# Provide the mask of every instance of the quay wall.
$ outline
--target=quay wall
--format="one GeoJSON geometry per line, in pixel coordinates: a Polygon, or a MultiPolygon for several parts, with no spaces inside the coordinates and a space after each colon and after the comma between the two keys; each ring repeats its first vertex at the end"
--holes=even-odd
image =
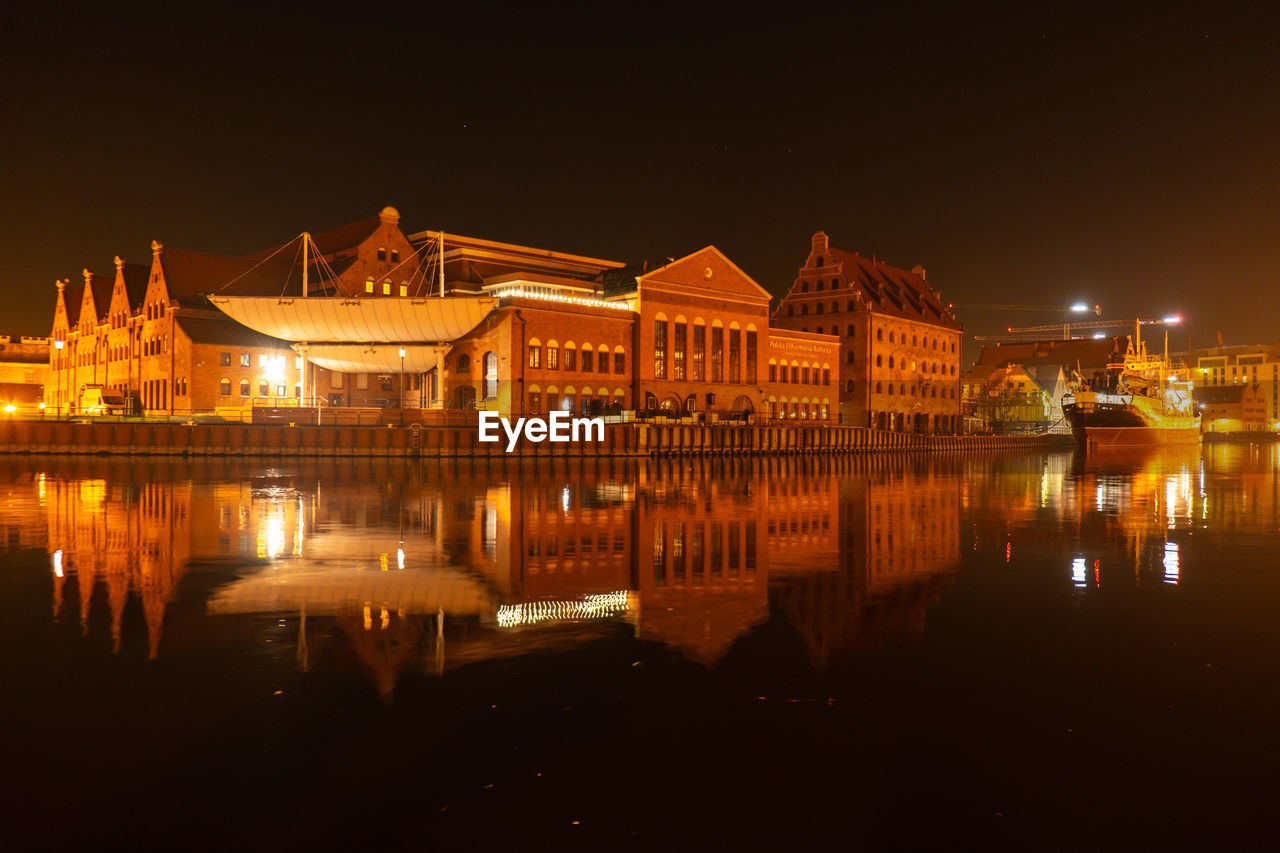
{"type": "Polygon", "coordinates": [[[510,455],[505,452],[506,442],[480,442],[474,426],[412,426],[408,427],[157,423],[83,423],[56,421],[0,421],[0,454],[89,454],[134,456],[405,457],[565,457],[736,454],[859,453],[906,451],[971,451],[1072,446],[1070,436],[927,436],[843,426],[787,425],[707,425],[622,423],[605,425],[604,441],[559,443],[521,441],[510,455]]]}

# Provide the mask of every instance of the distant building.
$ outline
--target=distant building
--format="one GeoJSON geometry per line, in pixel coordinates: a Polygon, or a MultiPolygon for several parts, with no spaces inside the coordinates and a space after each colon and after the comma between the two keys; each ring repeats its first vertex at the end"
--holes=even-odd
{"type": "Polygon", "coordinates": [[[0,336],[0,408],[9,411],[37,411],[43,399],[43,389],[48,369],[48,338],[23,336],[16,340],[9,335],[0,336]],[[7,410],[7,406],[13,406],[14,410],[7,410]]]}
{"type": "Polygon", "coordinates": [[[1189,358],[1192,368],[1191,378],[1195,389],[1258,383],[1261,387],[1268,430],[1280,429],[1280,345],[1249,345],[1207,348],[1192,350],[1189,358]]]}
{"type": "Polygon", "coordinates": [[[1060,401],[1070,386],[1070,378],[1063,366],[1054,364],[1023,365],[1010,363],[998,366],[977,364],[961,376],[961,388],[965,414],[977,421],[972,424],[981,430],[1008,434],[1040,431],[1060,425],[1063,415],[1060,401]]]}
{"type": "Polygon", "coordinates": [[[924,268],[918,266],[907,272],[872,258],[830,247],[826,233],[818,232],[812,237],[811,250],[796,279],[772,315],[776,326],[808,333],[837,335],[840,342],[838,394],[841,423],[910,432],[957,432],[960,428],[959,371],[961,325],[926,280],[924,268]]]}
{"type": "Polygon", "coordinates": [[[1268,427],[1266,395],[1260,383],[1197,387],[1193,389],[1193,401],[1201,411],[1202,427],[1203,432],[1227,433],[1265,431],[1268,427]]]}

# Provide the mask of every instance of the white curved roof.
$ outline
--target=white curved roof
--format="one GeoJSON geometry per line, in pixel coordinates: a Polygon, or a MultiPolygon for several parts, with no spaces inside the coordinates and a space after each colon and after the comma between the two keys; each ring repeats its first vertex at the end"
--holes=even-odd
{"type": "Polygon", "coordinates": [[[352,298],[348,297],[255,297],[211,296],[210,301],[234,320],[260,333],[288,341],[371,342],[452,342],[472,329],[498,304],[492,297],[447,297],[443,298],[391,297],[352,298]]]}
{"type": "Polygon", "coordinates": [[[381,571],[341,566],[308,568],[270,567],[251,577],[236,581],[218,590],[206,603],[209,614],[306,611],[311,614],[339,612],[367,604],[419,614],[433,614],[441,610],[450,615],[485,615],[493,613],[497,603],[480,581],[463,571],[444,567],[381,571]]]}
{"type": "Polygon", "coordinates": [[[294,349],[305,356],[308,362],[332,371],[347,373],[399,373],[402,369],[406,373],[424,373],[438,366],[440,361],[450,349],[449,345],[407,344],[376,344],[350,343],[346,344],[297,344],[294,349]],[[405,357],[402,363],[399,353],[403,347],[405,357]]]}

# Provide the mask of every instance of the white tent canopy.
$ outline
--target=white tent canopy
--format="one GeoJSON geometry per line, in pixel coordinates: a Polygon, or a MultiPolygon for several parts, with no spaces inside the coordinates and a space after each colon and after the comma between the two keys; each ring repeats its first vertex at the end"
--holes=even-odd
{"type": "Polygon", "coordinates": [[[253,297],[211,296],[210,301],[234,320],[260,333],[292,342],[396,342],[445,343],[454,341],[474,328],[498,303],[491,297],[405,298],[389,297],[358,298],[342,297],[253,297]]]}
{"type": "Polygon", "coordinates": [[[385,374],[403,372],[410,373],[424,373],[437,367],[449,350],[448,345],[407,344],[402,347],[397,344],[355,344],[296,344],[293,348],[305,357],[310,363],[329,370],[342,373],[374,373],[385,374]],[[402,349],[406,352],[403,361],[399,355],[402,349]]]}
{"type": "Polygon", "coordinates": [[[450,615],[490,615],[497,606],[490,593],[477,578],[459,569],[441,567],[390,571],[364,570],[347,566],[321,567],[297,567],[281,566],[268,568],[256,575],[222,587],[207,602],[207,611],[211,614],[305,611],[310,614],[342,612],[368,604],[419,614],[434,614],[441,610],[450,615]]]}

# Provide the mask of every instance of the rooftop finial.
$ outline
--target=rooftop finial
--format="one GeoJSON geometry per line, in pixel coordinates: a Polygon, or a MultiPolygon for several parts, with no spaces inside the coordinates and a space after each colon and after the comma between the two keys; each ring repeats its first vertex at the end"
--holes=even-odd
{"type": "Polygon", "coordinates": [[[154,255],[159,255],[163,250],[163,244],[157,240],[153,240],[151,243],[151,249],[154,255]]]}
{"type": "Polygon", "coordinates": [[[386,206],[379,212],[379,218],[382,223],[390,225],[397,225],[400,219],[400,215],[397,209],[391,206],[386,206]]]}
{"type": "Polygon", "coordinates": [[[114,262],[117,270],[123,269],[122,268],[125,263],[124,259],[117,255],[114,258],[114,262]]]}

